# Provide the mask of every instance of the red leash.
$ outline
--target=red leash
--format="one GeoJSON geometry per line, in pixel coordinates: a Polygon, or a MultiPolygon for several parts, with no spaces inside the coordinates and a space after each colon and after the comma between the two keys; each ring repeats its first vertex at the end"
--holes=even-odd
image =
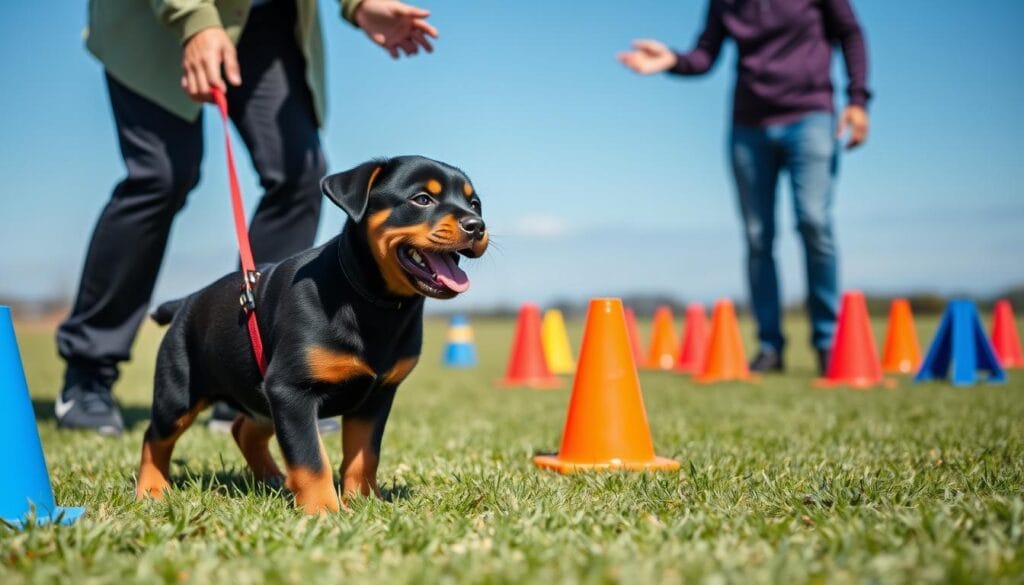
{"type": "Polygon", "coordinates": [[[241,191],[236,173],[228,124],[228,114],[225,94],[219,88],[213,88],[211,92],[223,123],[227,163],[234,221],[243,275],[243,282],[240,303],[247,318],[247,325],[253,350],[261,375],[266,376],[267,364],[259,328],[257,321],[254,288],[260,276],[256,269],[253,258],[247,229],[241,191]]]}

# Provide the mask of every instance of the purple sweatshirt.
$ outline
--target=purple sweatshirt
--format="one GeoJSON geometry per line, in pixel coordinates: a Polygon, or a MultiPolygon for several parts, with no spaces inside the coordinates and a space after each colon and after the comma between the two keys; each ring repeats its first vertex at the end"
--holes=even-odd
{"type": "Polygon", "coordinates": [[[817,111],[833,111],[833,90],[830,73],[832,44],[837,42],[842,49],[849,81],[847,92],[850,105],[866,106],[871,94],[867,87],[867,60],[864,37],[849,0],[710,0],[706,24],[692,52],[678,54],[678,63],[669,72],[681,75],[696,75],[706,73],[714,63],[726,36],[734,40],[738,49],[737,76],[734,97],[733,119],[736,124],[759,126],[792,122],[806,113],[817,111]]]}

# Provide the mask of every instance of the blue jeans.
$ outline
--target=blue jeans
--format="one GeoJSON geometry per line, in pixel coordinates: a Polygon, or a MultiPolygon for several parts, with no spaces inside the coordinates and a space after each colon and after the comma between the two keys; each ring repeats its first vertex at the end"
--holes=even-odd
{"type": "Polygon", "coordinates": [[[763,127],[734,126],[731,133],[730,154],[747,244],[747,264],[751,301],[759,329],[758,336],[762,348],[781,352],[785,342],[781,329],[781,306],[776,264],[774,256],[776,188],[780,171],[787,171],[791,184],[798,231],[804,246],[808,296],[807,306],[812,326],[811,343],[815,348],[826,349],[831,347],[836,321],[838,294],[836,249],[832,230],[831,207],[838,164],[838,146],[833,115],[827,112],[814,112],[792,123],[763,127]]]}

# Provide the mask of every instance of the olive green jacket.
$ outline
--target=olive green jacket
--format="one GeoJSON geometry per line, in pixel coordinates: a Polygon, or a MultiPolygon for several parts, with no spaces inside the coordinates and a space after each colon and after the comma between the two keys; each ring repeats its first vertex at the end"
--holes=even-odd
{"type": "MultiPolygon", "coordinates": [[[[89,26],[85,33],[87,49],[100,60],[110,75],[130,89],[188,121],[196,119],[202,106],[188,97],[181,87],[183,43],[195,33],[206,28],[219,26],[224,28],[230,38],[237,43],[250,11],[252,0],[89,0],[89,26]]],[[[312,94],[318,120],[323,123],[326,109],[323,43],[316,0],[295,0],[297,7],[296,39],[306,59],[306,79],[312,94]]],[[[356,8],[361,0],[340,0],[342,17],[352,23],[356,8]]]]}

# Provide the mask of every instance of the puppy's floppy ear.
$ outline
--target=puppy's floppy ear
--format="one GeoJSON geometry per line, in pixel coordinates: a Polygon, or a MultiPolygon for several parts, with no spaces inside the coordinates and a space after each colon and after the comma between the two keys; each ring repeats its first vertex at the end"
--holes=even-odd
{"type": "Polygon", "coordinates": [[[320,184],[323,194],[339,207],[346,212],[353,221],[357,222],[361,221],[367,206],[370,192],[375,182],[387,161],[373,160],[362,164],[354,168],[344,172],[324,177],[320,184]]]}

